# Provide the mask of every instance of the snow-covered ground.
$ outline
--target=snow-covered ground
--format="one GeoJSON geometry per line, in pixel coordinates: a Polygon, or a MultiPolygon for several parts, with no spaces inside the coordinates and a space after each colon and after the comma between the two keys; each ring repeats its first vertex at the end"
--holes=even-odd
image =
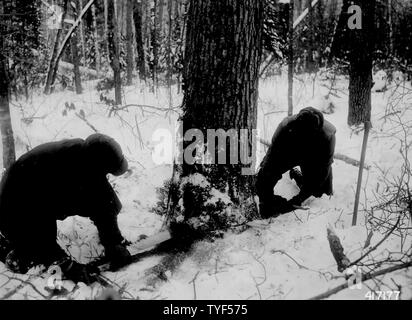
{"type": "MultiPolygon", "coordinates": [[[[229,232],[220,240],[198,242],[176,270],[166,273],[168,281],[152,283],[145,272],[161,261],[160,255],[146,258],[117,273],[105,272],[105,277],[115,282],[125,298],[162,299],[307,299],[346,282],[344,276],[338,271],[326,237],[326,227],[331,224],[342,241],[345,252],[351,261],[361,256],[368,233],[362,211],[355,227],[351,225],[358,168],[336,159],[333,165],[335,194],[331,198],[309,199],[310,211],[299,210],[274,219],[252,222],[250,228],[241,233],[229,232]]],[[[162,225],[163,219],[150,211],[157,201],[156,188],[172,175],[172,164],[157,165],[152,158],[152,151],[156,144],[152,137],[156,129],[168,129],[173,134],[178,116],[177,109],[166,113],[162,109],[179,105],[183,96],[173,87],[171,104],[167,89],[161,88],[154,94],[140,83],[124,88],[124,104],[130,107],[108,117],[110,108],[100,101],[95,82],[87,82],[82,95],[77,95],[72,92],[57,92],[49,96],[34,94],[30,101],[12,101],[12,117],[18,155],[46,141],[77,137],[86,137],[94,132],[92,127],[115,138],[121,144],[132,170],[122,177],[110,178],[123,204],[123,209],[119,217],[119,226],[126,238],[134,242],[141,235],[155,234],[162,225]],[[67,110],[66,103],[75,105],[75,110],[67,110]]],[[[370,207],[373,200],[373,192],[381,182],[378,167],[397,177],[402,163],[398,140],[387,136],[394,124],[383,117],[389,101],[397,101],[401,112],[412,105],[411,86],[406,83],[406,88],[390,86],[388,91],[373,93],[372,121],[373,127],[368,145],[366,161],[371,167],[364,175],[360,208],[370,207]],[[410,91],[399,98],[401,92],[410,91]]],[[[347,125],[348,81],[340,78],[335,86],[338,90],[327,99],[329,81],[322,81],[318,76],[314,84],[312,76],[297,76],[294,93],[295,111],[310,105],[326,111],[333,102],[334,112],[324,116],[337,127],[336,152],[359,160],[363,134],[354,133],[347,125]]],[[[261,81],[259,100],[259,128],[268,141],[279,123],[287,114],[287,78],[280,76],[261,81]]],[[[60,241],[76,259],[84,263],[101,254],[102,248],[98,243],[97,229],[85,218],[73,217],[58,223],[60,241]]],[[[46,289],[47,276],[38,269],[31,270],[31,275],[11,275],[0,262],[0,297],[6,296],[11,299],[43,298],[49,294],[46,289]]],[[[52,299],[93,299],[103,291],[102,285],[96,284],[88,287],[83,284],[76,285],[66,280],[63,287],[69,292],[52,299]]],[[[382,279],[385,283],[402,285],[401,299],[412,299],[412,275],[410,270],[388,274],[382,279]]],[[[370,288],[377,290],[390,290],[368,282],[360,289],[347,289],[329,297],[333,299],[364,299],[370,288]]],[[[292,197],[299,189],[285,176],[275,191],[286,197],[292,197]]],[[[384,250],[399,251],[400,245],[397,237],[391,237],[375,252],[380,255],[384,250]]],[[[412,120],[411,111],[401,114],[405,122],[412,120]]],[[[382,235],[376,234],[371,238],[372,246],[381,239],[382,235]]],[[[262,147],[259,156],[265,155],[262,147]]]]}

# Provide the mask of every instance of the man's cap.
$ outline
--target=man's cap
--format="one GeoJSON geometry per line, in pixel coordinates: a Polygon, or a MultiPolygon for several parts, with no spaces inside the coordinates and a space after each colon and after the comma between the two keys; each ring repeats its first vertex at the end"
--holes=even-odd
{"type": "Polygon", "coordinates": [[[104,134],[96,133],[88,137],[85,142],[85,147],[88,153],[95,163],[96,167],[99,167],[107,173],[110,173],[117,176],[123,174],[127,171],[128,165],[127,161],[123,155],[120,145],[112,138],[104,134]]]}
{"type": "Polygon", "coordinates": [[[318,130],[322,129],[324,124],[324,118],[322,113],[318,110],[312,107],[306,107],[301,110],[297,115],[296,120],[297,120],[299,124],[306,128],[312,128],[318,130]]]}

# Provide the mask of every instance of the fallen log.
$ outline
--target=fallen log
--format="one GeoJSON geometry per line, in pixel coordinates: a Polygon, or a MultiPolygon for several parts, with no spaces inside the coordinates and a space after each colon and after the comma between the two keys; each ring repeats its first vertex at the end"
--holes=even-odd
{"type": "MultiPolygon", "coordinates": [[[[334,159],[340,160],[345,162],[345,163],[349,164],[353,166],[360,167],[360,161],[356,160],[345,155],[339,153],[335,153],[334,155],[334,159]]],[[[365,164],[364,167],[365,170],[369,170],[370,168],[370,166],[365,164]]]]}
{"type": "MultiPolygon", "coordinates": [[[[334,155],[334,159],[342,161],[350,165],[358,167],[360,166],[360,161],[357,160],[345,155],[339,153],[335,153],[334,155]]],[[[264,139],[260,138],[259,141],[261,143],[265,146],[268,147],[270,147],[270,142],[264,139]]],[[[370,168],[370,166],[365,164],[364,167],[365,170],[369,170],[370,168]]]]}
{"type": "Polygon", "coordinates": [[[339,238],[336,234],[331,225],[330,224],[327,228],[327,238],[329,242],[330,248],[336,262],[337,262],[338,270],[339,272],[343,272],[350,265],[350,261],[346,256],[344,253],[344,249],[341,243],[339,238]]]}

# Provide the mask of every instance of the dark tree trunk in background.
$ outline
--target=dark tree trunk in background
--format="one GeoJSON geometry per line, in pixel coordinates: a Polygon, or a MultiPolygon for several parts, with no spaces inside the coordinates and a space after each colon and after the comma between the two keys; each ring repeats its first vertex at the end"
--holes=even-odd
{"type": "MultiPolygon", "coordinates": [[[[207,0],[191,0],[189,5],[187,26],[184,75],[183,127],[185,132],[190,129],[196,128],[202,131],[206,140],[207,135],[206,129],[221,129],[226,130],[233,129],[238,132],[242,129],[248,129],[248,134],[243,145],[237,141],[239,148],[246,147],[254,157],[252,145],[253,138],[252,129],[256,129],[257,121],[258,77],[261,54],[261,39],[263,24],[263,0],[227,0],[223,1],[207,0]]],[[[228,194],[235,207],[242,208],[241,213],[250,217],[257,213],[256,205],[253,198],[254,194],[252,176],[242,175],[241,165],[234,164],[208,165],[183,163],[183,177],[198,173],[203,174],[213,186],[222,192],[228,194]]],[[[200,215],[202,203],[198,203],[199,195],[195,189],[188,188],[183,195],[184,211],[184,216],[188,218],[200,215]]],[[[207,150],[216,155],[216,150],[207,150]]]]}
{"type": "Polygon", "coordinates": [[[348,50],[348,22],[349,16],[348,12],[349,4],[349,0],[343,0],[340,14],[332,37],[331,46],[331,50],[330,54],[328,58],[328,64],[331,65],[334,58],[344,58],[348,50]]]}
{"type": "Polygon", "coordinates": [[[154,14],[152,30],[152,41],[153,56],[152,67],[152,71],[153,87],[157,87],[157,79],[158,53],[158,21],[159,15],[157,14],[158,8],[158,4],[159,0],[155,0],[153,1],[154,5],[154,10],[153,8],[154,14]]]}
{"type": "Polygon", "coordinates": [[[308,12],[308,16],[307,18],[309,31],[308,44],[308,59],[307,63],[308,71],[310,72],[314,72],[315,70],[315,62],[313,56],[315,51],[314,47],[315,43],[315,32],[314,25],[315,27],[314,18],[314,9],[312,6],[312,0],[307,0],[308,12]]]}
{"type": "Polygon", "coordinates": [[[53,89],[53,87],[57,73],[58,66],[57,59],[58,61],[58,56],[60,41],[63,30],[62,26],[66,15],[67,9],[68,0],[64,0],[63,3],[63,13],[62,17],[61,26],[57,31],[52,53],[49,65],[44,92],[47,95],[51,93],[53,89]]]}
{"type": "Polygon", "coordinates": [[[133,9],[135,0],[127,0],[127,5],[125,15],[126,13],[126,80],[126,84],[131,86],[133,79],[134,62],[133,47],[133,28],[132,24],[133,14],[133,9]]]}
{"type": "Polygon", "coordinates": [[[94,37],[93,41],[94,41],[95,61],[95,67],[96,71],[99,75],[100,72],[101,66],[101,59],[99,42],[98,37],[98,32],[96,16],[96,7],[94,3],[91,8],[92,17],[93,33],[94,37]]]}
{"type": "Polygon", "coordinates": [[[114,76],[115,98],[115,102],[118,106],[122,103],[121,92],[121,80],[120,57],[120,46],[119,48],[120,40],[117,18],[117,0],[109,0],[108,5],[108,17],[109,29],[108,33],[109,45],[109,57],[114,76]]]}
{"type": "Polygon", "coordinates": [[[168,0],[167,4],[168,14],[167,40],[167,46],[166,50],[167,50],[166,56],[167,66],[167,78],[169,101],[169,108],[172,108],[173,103],[172,98],[172,74],[173,76],[172,69],[171,53],[172,47],[172,39],[173,21],[172,16],[173,12],[172,0],[168,0]]]}
{"type": "MultiPolygon", "coordinates": [[[[76,94],[81,94],[82,92],[81,78],[80,69],[79,43],[78,35],[80,33],[81,35],[81,29],[77,28],[72,35],[71,40],[71,49],[73,66],[75,90],[76,94]]],[[[74,15],[76,20],[79,15],[80,15],[81,11],[81,5],[79,0],[77,0],[76,3],[76,11],[74,15]]]]}
{"type": "MultiPolygon", "coordinates": [[[[84,24],[83,21],[81,21],[78,28],[79,28],[79,33],[80,37],[81,50],[81,54],[84,60],[85,59],[86,59],[85,40],[84,24]]],[[[83,9],[83,0],[76,0],[76,4],[77,14],[80,15],[80,14],[83,9]]]]}
{"type": "Polygon", "coordinates": [[[392,0],[387,0],[387,19],[388,29],[389,47],[389,55],[392,56],[393,54],[393,34],[392,15],[392,0]]]}
{"type": "Polygon", "coordinates": [[[349,73],[349,104],[348,125],[357,125],[370,121],[371,107],[372,71],[373,62],[374,44],[374,24],[375,0],[358,0],[353,2],[362,8],[362,29],[347,30],[350,38],[349,55],[350,66],[349,73]]]}
{"type": "Polygon", "coordinates": [[[164,12],[165,0],[158,0],[159,9],[158,16],[158,24],[157,24],[159,32],[159,39],[162,39],[164,27],[163,22],[164,22],[163,18],[164,16],[164,12]]]}
{"type": "MultiPolygon", "coordinates": [[[[9,101],[8,59],[4,53],[6,52],[4,40],[7,33],[8,35],[7,19],[3,19],[2,23],[0,23],[0,126],[2,142],[3,166],[6,170],[15,160],[15,150],[14,139],[11,121],[9,101]]],[[[3,6],[3,2],[0,2],[0,15],[4,14],[6,13],[3,6]]],[[[1,170],[0,175],[1,177],[1,170]]]]}
{"type": "Polygon", "coordinates": [[[76,94],[81,94],[82,92],[81,78],[80,71],[80,59],[78,45],[78,41],[77,32],[74,32],[71,39],[71,50],[73,63],[74,81],[75,88],[76,94]]]}
{"type": "Polygon", "coordinates": [[[139,74],[141,80],[146,80],[146,76],[145,53],[144,49],[143,28],[143,8],[142,1],[134,4],[133,14],[133,18],[135,27],[135,38],[137,55],[136,62],[137,67],[139,74]]]}
{"type": "Polygon", "coordinates": [[[103,5],[104,3],[104,32],[106,41],[105,42],[106,47],[106,51],[108,58],[110,55],[110,51],[109,46],[110,48],[109,41],[109,11],[108,13],[109,7],[109,0],[104,0],[103,5]]]}

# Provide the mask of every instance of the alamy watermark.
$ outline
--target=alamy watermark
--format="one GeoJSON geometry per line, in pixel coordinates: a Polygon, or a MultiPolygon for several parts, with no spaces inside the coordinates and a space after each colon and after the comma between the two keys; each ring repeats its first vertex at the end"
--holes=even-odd
{"type": "Polygon", "coordinates": [[[356,5],[350,5],[348,9],[348,14],[352,14],[351,15],[348,20],[348,28],[352,30],[358,29],[358,30],[362,29],[362,11],[360,6],[356,5]]]}
{"type": "Polygon", "coordinates": [[[347,280],[348,288],[352,290],[356,289],[361,290],[362,288],[362,268],[356,265],[352,265],[354,266],[349,267],[345,272],[347,280]]]}
{"type": "Polygon", "coordinates": [[[156,165],[169,164],[187,164],[191,165],[195,164],[242,165],[241,175],[251,175],[255,174],[256,160],[256,155],[259,151],[259,130],[255,129],[231,129],[227,130],[221,129],[209,129],[205,130],[195,129],[189,129],[183,133],[182,125],[173,135],[169,129],[156,129],[152,136],[152,141],[154,145],[152,152],[152,160],[156,165]]]}
{"type": "Polygon", "coordinates": [[[52,265],[47,271],[48,276],[47,281],[47,285],[48,289],[52,290],[61,291],[63,286],[62,276],[63,274],[61,268],[57,265],[52,265]]]}

